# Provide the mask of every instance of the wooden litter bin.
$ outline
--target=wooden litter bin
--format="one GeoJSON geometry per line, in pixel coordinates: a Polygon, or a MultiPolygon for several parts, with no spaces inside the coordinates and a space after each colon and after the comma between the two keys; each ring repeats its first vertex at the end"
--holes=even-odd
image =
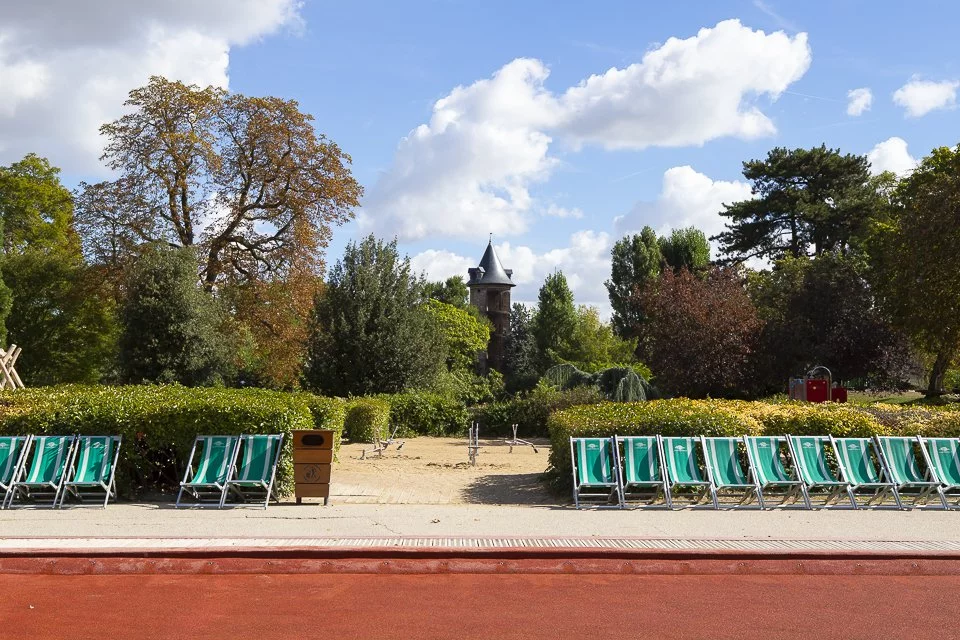
{"type": "Polygon", "coordinates": [[[303,497],[323,498],[325,505],[329,504],[331,469],[333,457],[334,430],[295,430],[293,434],[293,454],[296,502],[301,505],[303,497]]]}

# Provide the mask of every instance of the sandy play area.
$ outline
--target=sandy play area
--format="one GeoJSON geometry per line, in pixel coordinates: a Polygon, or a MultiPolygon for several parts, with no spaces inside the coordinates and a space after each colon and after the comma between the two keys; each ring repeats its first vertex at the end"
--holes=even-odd
{"type": "Polygon", "coordinates": [[[338,463],[334,464],[331,481],[331,503],[463,504],[556,504],[559,499],[547,490],[539,480],[547,465],[550,445],[546,439],[533,440],[539,452],[528,446],[515,446],[512,451],[500,440],[480,440],[481,448],[475,467],[468,464],[467,438],[418,437],[405,440],[401,449],[392,444],[381,457],[367,452],[365,459],[361,459],[361,453],[372,445],[344,444],[341,449],[338,463]]]}

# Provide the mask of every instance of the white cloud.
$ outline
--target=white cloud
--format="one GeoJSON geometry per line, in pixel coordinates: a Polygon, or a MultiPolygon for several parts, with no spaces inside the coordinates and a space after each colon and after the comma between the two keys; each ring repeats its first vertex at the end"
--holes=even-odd
{"type": "Polygon", "coordinates": [[[670,229],[694,226],[701,230],[709,237],[724,230],[725,219],[719,215],[723,205],[752,198],[750,185],[744,182],[714,180],[688,166],[680,166],[669,169],[664,173],[661,192],[655,201],[638,202],[628,213],[615,219],[615,227],[619,235],[638,232],[645,226],[651,226],[660,234],[668,233],[670,229]]]}
{"type": "Polygon", "coordinates": [[[458,274],[466,279],[468,269],[477,266],[479,258],[472,260],[446,250],[436,250],[430,249],[411,257],[411,266],[414,272],[418,274],[423,273],[429,281],[441,281],[458,274]]]}
{"type": "Polygon", "coordinates": [[[31,151],[50,157],[52,162],[70,171],[88,175],[103,172],[98,160],[102,146],[98,126],[121,115],[128,91],[146,83],[152,74],[192,83],[228,86],[229,49],[272,33],[284,26],[298,26],[300,3],[296,0],[169,0],[163,3],[114,0],[24,2],[20,0],[0,0],[0,130],[0,162],[10,162],[31,151]]]}
{"type": "Polygon", "coordinates": [[[908,146],[906,141],[899,137],[892,137],[875,145],[867,154],[867,158],[871,165],[871,172],[875,175],[887,171],[891,171],[896,174],[902,176],[910,172],[917,166],[918,162],[908,151],[908,146]]]}
{"type": "Polygon", "coordinates": [[[684,40],[674,38],[644,55],[641,62],[593,76],[557,95],[544,87],[550,71],[538,60],[517,58],[488,78],[456,89],[435,103],[430,121],[414,129],[400,142],[393,162],[370,191],[359,217],[361,228],[409,240],[432,236],[476,237],[489,232],[508,236],[525,232],[535,211],[544,209],[530,192],[534,185],[547,179],[558,163],[548,152],[555,136],[575,145],[596,144],[610,149],[697,145],[728,135],[748,139],[775,133],[775,126],[754,101],[761,96],[774,100],[806,71],[812,58],[805,33],[791,37],[781,32],[769,34],[744,27],[738,20],[727,20],[684,40]]]}
{"type": "Polygon", "coordinates": [[[552,203],[546,208],[541,211],[542,215],[549,217],[554,217],[564,219],[579,219],[583,217],[583,211],[577,207],[571,208],[562,207],[553,203],[552,203]]]}
{"type": "Polygon", "coordinates": [[[960,86],[960,81],[954,81],[948,80],[939,82],[927,81],[914,77],[907,83],[894,92],[893,97],[894,103],[905,108],[907,117],[921,117],[934,110],[955,108],[957,90],[960,86]]]}
{"type": "Polygon", "coordinates": [[[848,97],[848,103],[846,111],[847,115],[856,117],[871,109],[873,97],[871,89],[865,87],[850,90],[847,95],[848,97]]]}

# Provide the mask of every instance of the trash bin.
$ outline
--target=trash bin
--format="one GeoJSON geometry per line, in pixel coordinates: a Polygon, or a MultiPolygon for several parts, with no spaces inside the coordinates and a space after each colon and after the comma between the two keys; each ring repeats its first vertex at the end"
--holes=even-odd
{"type": "Polygon", "coordinates": [[[296,504],[302,504],[302,498],[323,498],[325,505],[329,504],[330,486],[334,439],[334,430],[298,430],[293,432],[293,454],[296,504]]]}

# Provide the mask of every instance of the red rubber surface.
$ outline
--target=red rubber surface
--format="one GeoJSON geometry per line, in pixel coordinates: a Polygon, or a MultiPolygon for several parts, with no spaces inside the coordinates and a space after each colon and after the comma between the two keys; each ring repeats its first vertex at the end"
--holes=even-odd
{"type": "Polygon", "coordinates": [[[960,596],[960,576],[793,575],[650,575],[474,574],[378,575],[374,574],[160,575],[22,575],[0,574],[0,634],[4,638],[255,638],[259,640],[286,638],[552,638],[781,638],[790,637],[913,638],[951,638],[957,630],[956,605],[960,596]]]}

